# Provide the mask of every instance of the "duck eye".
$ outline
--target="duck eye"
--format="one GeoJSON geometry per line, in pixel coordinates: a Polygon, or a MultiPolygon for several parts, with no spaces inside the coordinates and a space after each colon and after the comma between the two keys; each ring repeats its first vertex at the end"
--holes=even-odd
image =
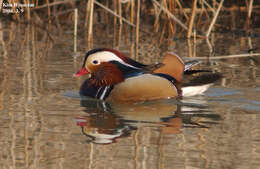
{"type": "Polygon", "coordinates": [[[93,60],[92,63],[96,65],[97,64],[99,64],[99,61],[97,60],[93,60]]]}

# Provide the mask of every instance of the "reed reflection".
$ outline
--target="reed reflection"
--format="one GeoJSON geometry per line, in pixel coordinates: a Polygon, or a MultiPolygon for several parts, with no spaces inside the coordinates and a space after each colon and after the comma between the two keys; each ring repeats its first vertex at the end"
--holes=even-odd
{"type": "Polygon", "coordinates": [[[82,129],[82,133],[88,137],[88,141],[98,144],[108,144],[115,143],[121,139],[131,136],[131,133],[145,127],[152,128],[160,131],[161,134],[165,135],[182,133],[182,129],[187,128],[208,128],[212,125],[216,125],[221,118],[218,114],[211,112],[209,107],[204,105],[190,102],[171,100],[162,100],[138,103],[116,104],[90,99],[81,99],[81,105],[87,114],[86,116],[75,117],[76,124],[82,129]]]}

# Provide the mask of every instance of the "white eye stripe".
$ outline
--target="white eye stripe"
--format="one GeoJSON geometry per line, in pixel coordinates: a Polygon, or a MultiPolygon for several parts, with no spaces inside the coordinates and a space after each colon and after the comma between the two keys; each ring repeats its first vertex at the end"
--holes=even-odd
{"type": "Polygon", "coordinates": [[[103,52],[99,52],[92,54],[89,58],[90,62],[94,64],[97,65],[97,63],[95,64],[94,61],[98,61],[100,63],[98,63],[99,65],[102,61],[103,62],[117,61],[120,62],[122,64],[127,65],[125,66],[131,67],[136,69],[140,69],[140,68],[133,66],[123,61],[123,60],[113,53],[108,51],[101,51],[103,52]]]}
{"type": "Polygon", "coordinates": [[[91,59],[96,60],[100,60],[101,62],[105,62],[114,61],[112,60],[122,62],[124,61],[121,59],[113,53],[108,51],[101,51],[103,52],[98,52],[91,55],[91,59]]]}

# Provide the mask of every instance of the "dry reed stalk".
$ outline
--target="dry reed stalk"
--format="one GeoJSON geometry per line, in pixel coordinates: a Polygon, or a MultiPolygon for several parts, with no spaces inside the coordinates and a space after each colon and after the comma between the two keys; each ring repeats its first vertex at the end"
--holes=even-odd
{"type": "Polygon", "coordinates": [[[202,9],[202,13],[201,11],[200,14],[199,14],[196,26],[200,25],[201,18],[204,12],[206,12],[204,5],[202,2],[203,1],[199,1],[200,4],[202,9]]]}
{"type": "Polygon", "coordinates": [[[164,35],[163,37],[164,33],[165,34],[166,25],[166,21],[165,23],[164,21],[163,26],[160,36],[159,44],[161,44],[163,40],[164,35]]]}
{"type": "Polygon", "coordinates": [[[159,17],[161,13],[162,9],[161,7],[163,2],[162,0],[161,5],[159,8],[159,11],[157,8],[159,7],[156,5],[154,5],[155,15],[156,15],[155,18],[154,26],[155,32],[158,32],[159,30],[159,17]]]}
{"type": "Polygon", "coordinates": [[[64,11],[58,12],[57,12],[54,14],[53,14],[51,18],[60,16],[61,15],[65,15],[63,14],[69,13],[73,11],[75,12],[75,9],[69,9],[64,11]]]}
{"type": "Polygon", "coordinates": [[[74,10],[74,52],[77,52],[77,32],[78,18],[78,10],[76,7],[74,10]]]}
{"type": "Polygon", "coordinates": [[[0,19],[0,41],[3,41],[3,30],[2,21],[0,19]]]}
{"type": "Polygon", "coordinates": [[[212,0],[212,3],[213,9],[216,9],[217,1],[216,0],[212,0]]]}
{"type": "Polygon", "coordinates": [[[138,54],[139,40],[139,34],[140,20],[140,0],[137,0],[137,7],[136,22],[136,38],[135,36],[136,40],[136,45],[135,43],[136,47],[135,52],[135,56],[138,61],[139,57],[138,54]]]}
{"type": "MultiPolygon", "coordinates": [[[[121,2],[121,7],[123,8],[125,15],[126,13],[126,18],[130,20],[131,14],[131,1],[121,1],[123,0],[119,1],[121,2]],[[125,5],[122,7],[122,6],[124,3],[125,5]]],[[[129,33],[129,28],[127,27],[123,27],[122,25],[122,33],[123,31],[127,33],[124,34],[124,37],[125,43],[128,43],[129,36],[128,31],[129,33]]],[[[121,29],[121,24],[120,27],[121,29]]]]}
{"type": "Polygon", "coordinates": [[[4,0],[0,0],[0,13],[2,11],[3,1],[4,0]]]}
{"type": "MultiPolygon", "coordinates": [[[[117,0],[113,0],[113,9],[115,14],[117,14],[117,0]]],[[[114,16],[114,28],[116,26],[117,22],[117,18],[118,17],[114,16]]],[[[118,14],[118,16],[119,16],[119,15],[118,14]]]]}
{"type": "Polygon", "coordinates": [[[187,43],[188,53],[188,57],[186,58],[190,58],[193,57],[193,52],[191,40],[190,38],[187,38],[187,43]]]}
{"type": "Polygon", "coordinates": [[[126,2],[124,2],[121,0],[120,2],[122,7],[123,5],[124,7],[123,6],[124,10],[126,13],[129,12],[131,2],[130,4],[130,1],[125,3],[126,2]],[[125,5],[122,4],[127,4],[125,5]]]}
{"type": "Polygon", "coordinates": [[[253,7],[253,4],[254,0],[250,0],[249,4],[248,11],[247,19],[250,20],[253,7]]]}
{"type": "Polygon", "coordinates": [[[89,25],[88,30],[88,42],[91,42],[93,39],[93,20],[94,6],[94,0],[90,0],[90,3],[89,8],[90,6],[89,13],[90,11],[89,18],[89,24],[88,27],[89,25]]]}
{"type": "Polygon", "coordinates": [[[30,9],[29,5],[30,1],[24,0],[24,4],[27,4],[26,9],[27,7],[27,20],[30,21],[31,19],[30,9]]]}
{"type": "MultiPolygon", "coordinates": [[[[169,19],[168,28],[168,32],[170,37],[174,35],[175,29],[175,25],[174,21],[169,19]]],[[[167,2],[169,3],[169,10],[172,11],[170,12],[174,14],[176,7],[176,3],[173,3],[176,1],[171,1],[167,2]]]]}
{"type": "MultiPolygon", "coordinates": [[[[107,10],[102,10],[104,11],[105,23],[106,25],[110,25],[111,24],[111,20],[109,16],[109,12],[108,14],[107,10]]],[[[108,7],[109,9],[110,0],[106,0],[105,4],[107,9],[108,7]]],[[[110,30],[108,26],[106,29],[106,34],[109,35],[110,34],[110,30]]],[[[106,43],[106,45],[109,45],[109,43],[106,43]]]]}
{"type": "Polygon", "coordinates": [[[206,34],[207,39],[208,38],[215,23],[221,9],[223,5],[224,0],[221,0],[217,9],[216,14],[215,12],[214,17],[210,25],[206,34]]]}
{"type": "Polygon", "coordinates": [[[252,55],[253,51],[253,49],[252,51],[253,47],[252,42],[252,38],[250,37],[248,37],[248,41],[249,53],[251,53],[252,55]]]}
{"type": "MultiPolygon", "coordinates": [[[[202,13],[204,12],[207,18],[208,23],[210,20],[209,12],[205,7],[205,6],[206,1],[203,0],[205,3],[202,3],[202,13]]],[[[212,8],[212,10],[210,10],[214,13],[212,14],[215,14],[215,10],[211,7],[212,6],[206,5],[208,8],[212,8]]],[[[202,16],[202,15],[201,13],[199,20],[201,18],[202,16]]],[[[199,26],[200,21],[198,24],[199,26]]],[[[198,10],[197,9],[197,11],[198,11],[198,10]]]]}
{"type": "MultiPolygon", "coordinates": [[[[106,11],[119,18],[120,16],[113,11],[102,4],[95,0],[94,3],[100,7],[106,10],[106,11]]],[[[126,19],[123,17],[121,17],[122,18],[122,21],[126,22],[128,25],[135,27],[135,25],[134,24],[130,22],[126,19]]]]}
{"type": "Polygon", "coordinates": [[[193,35],[193,57],[196,57],[196,51],[197,43],[196,38],[197,40],[196,36],[197,38],[196,34],[196,30],[194,30],[193,35]]]}
{"type": "Polygon", "coordinates": [[[50,17],[51,13],[49,0],[46,0],[47,5],[48,9],[48,22],[51,23],[51,18],[50,17]]]}
{"type": "MultiPolygon", "coordinates": [[[[163,32],[162,30],[163,33],[161,35],[160,42],[161,44],[166,30],[168,21],[170,20],[170,16],[166,13],[164,12],[162,15],[164,25],[163,23],[163,32]]],[[[162,0],[162,4],[161,5],[165,7],[165,9],[169,11],[170,12],[171,12],[168,8],[167,0],[162,0]]]]}
{"type": "Polygon", "coordinates": [[[130,22],[133,23],[134,23],[135,12],[134,8],[135,10],[135,1],[133,0],[131,2],[131,13],[130,22]]]}
{"type": "Polygon", "coordinates": [[[4,33],[3,29],[2,22],[0,19],[0,41],[2,45],[2,50],[4,53],[5,55],[5,49],[6,49],[4,40],[3,36],[4,38],[4,34],[3,31],[4,33]]]}
{"type": "MultiPolygon", "coordinates": [[[[237,7],[239,6],[231,7],[225,7],[223,6],[221,10],[230,12],[231,11],[239,11],[243,12],[248,11],[248,7],[243,6],[237,7]]],[[[186,12],[187,13],[191,13],[192,11],[192,9],[190,8],[182,8],[182,11],[186,12]]],[[[252,10],[257,9],[258,9],[260,8],[260,5],[253,5],[252,8],[252,10]]],[[[212,8],[214,7],[211,7],[205,11],[211,11],[213,13],[217,12],[215,11],[216,10],[212,8]]],[[[203,12],[204,9],[200,8],[197,8],[197,13],[203,12]]],[[[253,12],[256,13],[260,13],[259,9],[258,12],[257,10],[253,12]]],[[[177,12],[180,12],[181,11],[180,9],[176,9],[177,12]]]]}
{"type": "Polygon", "coordinates": [[[78,1],[80,0],[66,0],[62,1],[57,1],[47,4],[43,4],[45,5],[38,6],[35,8],[33,9],[35,10],[47,7],[56,6],[57,5],[64,4],[72,2],[78,1]]]}
{"type": "Polygon", "coordinates": [[[209,40],[209,38],[206,38],[206,42],[208,46],[209,50],[209,56],[211,57],[213,54],[213,49],[212,45],[209,40]]]}
{"type": "MultiPolygon", "coordinates": [[[[105,13],[104,12],[105,16],[105,23],[110,24],[108,13],[105,9],[104,11],[105,13]]],[[[108,9],[109,7],[109,0],[106,0],[106,3],[105,4],[108,9]]]]}
{"type": "MultiPolygon", "coordinates": [[[[236,23],[237,12],[235,10],[231,10],[230,13],[231,17],[230,26],[231,24],[231,29],[235,29],[236,27],[236,25],[237,21],[236,23]]],[[[237,8],[237,6],[233,5],[233,8],[237,8]]]]}
{"type": "Polygon", "coordinates": [[[120,0],[118,0],[118,13],[120,17],[119,19],[119,23],[118,38],[118,44],[119,46],[121,41],[122,27],[123,27],[122,22],[122,6],[120,0]]]}
{"type": "Polygon", "coordinates": [[[119,18],[119,22],[121,26],[122,24],[122,6],[120,0],[118,0],[118,13],[120,17],[119,18]]]}
{"type": "Polygon", "coordinates": [[[135,58],[135,42],[131,41],[130,48],[130,56],[131,58],[135,58]]]}
{"type": "Polygon", "coordinates": [[[192,13],[191,17],[190,18],[189,27],[187,33],[187,38],[190,38],[192,34],[192,30],[194,23],[196,12],[197,4],[197,0],[193,0],[192,13]]]}
{"type": "Polygon", "coordinates": [[[189,21],[189,17],[186,12],[187,11],[184,11],[182,6],[179,0],[175,0],[180,9],[180,13],[184,13],[183,14],[187,21],[188,19],[189,21]]]}
{"type": "MultiPolygon", "coordinates": [[[[243,6],[239,7],[241,6],[236,6],[235,8],[231,6],[232,7],[224,7],[223,5],[222,10],[225,11],[244,11],[242,12],[248,11],[248,7],[244,6],[243,6]]],[[[254,5],[253,7],[252,5],[252,10],[255,9],[259,9],[260,7],[260,5],[254,5]]],[[[259,11],[254,11],[255,13],[259,13],[259,11]]]]}
{"type": "Polygon", "coordinates": [[[210,57],[206,56],[202,57],[191,57],[193,58],[188,57],[184,57],[183,59],[192,60],[212,60],[225,59],[238,58],[251,57],[256,56],[260,56],[260,53],[248,53],[244,54],[240,54],[230,55],[218,56],[210,57]]]}
{"type": "MultiPolygon", "coordinates": [[[[161,4],[164,8],[165,6],[165,9],[169,11],[170,14],[172,12],[168,9],[168,5],[167,0],[162,0],[162,4],[161,4]]],[[[168,19],[169,21],[170,17],[169,14],[165,13],[163,13],[163,17],[166,21],[168,19]]]]}
{"type": "MultiPolygon", "coordinates": [[[[114,16],[113,23],[113,46],[117,46],[116,45],[117,40],[116,42],[117,37],[116,39],[117,35],[117,18],[118,17],[114,16]]],[[[118,14],[117,13],[117,0],[113,0],[113,5],[114,13],[118,14]]]]}
{"type": "Polygon", "coordinates": [[[87,1],[89,2],[86,2],[85,15],[84,27],[87,28],[88,24],[89,17],[90,11],[90,7],[91,3],[90,5],[91,1],[87,1]]]}
{"type": "Polygon", "coordinates": [[[203,0],[200,0],[212,11],[215,15],[216,10],[215,12],[215,8],[214,10],[207,1],[203,0]]]}
{"type": "MultiPolygon", "coordinates": [[[[135,1],[133,0],[131,1],[130,2],[130,11],[131,9],[130,16],[130,22],[133,23],[134,23],[135,19],[135,1]]],[[[130,41],[133,42],[133,37],[134,31],[133,27],[130,27],[130,41]]],[[[134,45],[132,48],[132,51],[131,52],[132,56],[135,55],[134,49],[134,45]]]]}
{"type": "Polygon", "coordinates": [[[177,23],[184,29],[187,30],[188,29],[186,25],[184,24],[176,17],[168,10],[162,5],[159,4],[156,0],[152,0],[157,6],[161,7],[164,12],[168,14],[171,19],[172,19],[177,23]]]}
{"type": "MultiPolygon", "coordinates": [[[[182,8],[182,10],[180,9],[176,9],[176,12],[182,12],[182,11],[186,13],[187,15],[189,15],[187,14],[192,12],[192,8],[182,8]]],[[[198,6],[196,12],[199,13],[204,12],[205,9],[201,8],[198,8],[198,6]]],[[[206,11],[210,11],[213,13],[215,13],[211,11],[213,10],[207,9],[206,10],[206,11]]],[[[228,10],[223,8],[223,10],[229,11],[228,10]]],[[[241,7],[241,9],[245,10],[244,9],[244,8],[241,7]]],[[[254,8],[256,8],[255,6],[254,8]]],[[[238,9],[240,9],[239,7],[238,9]]]]}
{"type": "MultiPolygon", "coordinates": [[[[54,20],[53,24],[55,24],[59,31],[58,30],[59,36],[60,36],[62,32],[62,29],[60,24],[59,21],[58,17],[54,17],[54,20]]],[[[53,13],[51,17],[53,17],[53,15],[60,11],[61,11],[63,10],[58,10],[56,5],[55,7],[54,5],[53,9],[52,13],[53,13]]]]}

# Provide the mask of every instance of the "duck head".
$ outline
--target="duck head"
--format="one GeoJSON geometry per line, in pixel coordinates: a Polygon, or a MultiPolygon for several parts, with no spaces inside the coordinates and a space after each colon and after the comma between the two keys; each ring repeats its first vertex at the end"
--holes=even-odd
{"type": "Polygon", "coordinates": [[[128,74],[139,72],[146,65],[144,65],[133,60],[127,57],[123,54],[113,49],[100,48],[98,49],[94,49],[89,51],[85,56],[82,68],[76,73],[75,72],[74,77],[76,77],[81,76],[86,74],[90,74],[91,78],[90,79],[93,85],[98,86],[98,87],[103,86],[114,85],[123,81],[128,74]]]}

